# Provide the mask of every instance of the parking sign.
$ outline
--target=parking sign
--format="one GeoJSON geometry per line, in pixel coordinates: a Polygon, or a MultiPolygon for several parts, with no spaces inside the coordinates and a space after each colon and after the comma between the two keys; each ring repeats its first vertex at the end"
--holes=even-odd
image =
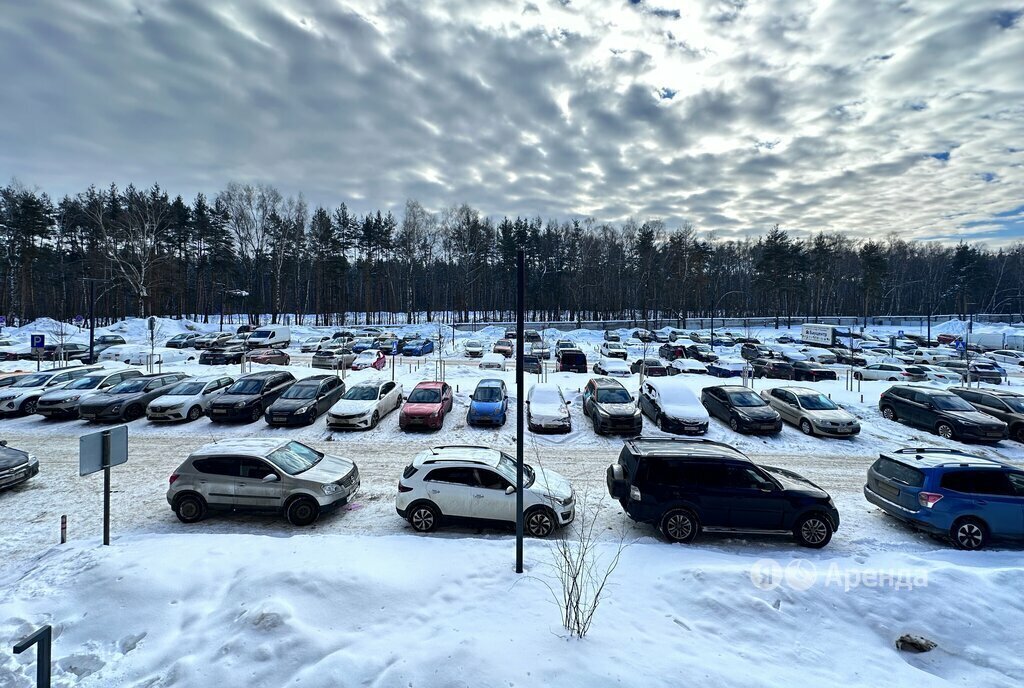
{"type": "Polygon", "coordinates": [[[45,348],[45,335],[41,334],[31,334],[30,337],[30,347],[33,349],[41,349],[45,348]]]}

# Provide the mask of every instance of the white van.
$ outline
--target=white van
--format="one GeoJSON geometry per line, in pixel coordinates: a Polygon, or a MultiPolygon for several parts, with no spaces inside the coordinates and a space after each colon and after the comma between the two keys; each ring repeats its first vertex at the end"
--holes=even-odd
{"type": "Polygon", "coordinates": [[[258,327],[248,338],[246,344],[248,349],[262,349],[266,348],[277,349],[285,349],[290,345],[291,339],[290,327],[285,326],[270,325],[258,327]]]}
{"type": "Polygon", "coordinates": [[[490,370],[497,370],[502,371],[506,370],[506,358],[503,354],[497,353],[489,353],[484,354],[479,365],[479,369],[490,370]]]}

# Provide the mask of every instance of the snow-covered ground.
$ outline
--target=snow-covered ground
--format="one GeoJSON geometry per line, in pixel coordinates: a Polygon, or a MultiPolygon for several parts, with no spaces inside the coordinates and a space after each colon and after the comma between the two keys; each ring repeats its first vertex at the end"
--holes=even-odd
{"type": "MultiPolygon", "coordinates": [[[[66,686],[254,686],[667,685],[906,685],[1019,685],[1024,678],[1024,643],[1011,631],[1024,621],[1024,561],[1018,548],[964,554],[892,521],[865,502],[861,493],[865,471],[880,451],[905,446],[964,446],[880,417],[876,399],[891,383],[868,381],[849,391],[844,380],[811,384],[861,419],[862,435],[850,440],[811,439],[788,425],[778,437],[740,436],[713,419],[707,437],[735,445],[758,460],[802,473],[832,493],[844,521],[832,542],[820,553],[797,549],[789,539],[705,537],[692,546],[668,546],[648,527],[631,523],[605,492],[604,469],[617,455],[622,440],[596,436],[580,408],[578,393],[590,375],[548,373],[572,401],[573,431],[566,435],[527,435],[526,459],[567,476],[598,525],[602,550],[609,554],[620,540],[630,543],[588,639],[566,641],[550,598],[549,544],[528,541],[529,575],[519,581],[511,571],[512,541],[509,531],[456,528],[419,538],[394,512],[395,483],[416,451],[437,444],[484,444],[514,452],[515,401],[504,429],[473,429],[464,422],[472,388],[483,377],[502,377],[515,395],[514,372],[481,371],[458,353],[468,336],[493,342],[502,332],[455,333],[448,326],[443,355],[445,379],[457,389],[455,409],[437,434],[403,434],[393,413],[371,432],[329,432],[323,422],[297,429],[212,424],[206,419],[183,425],[129,424],[130,462],[113,470],[113,547],[100,548],[101,477],[78,477],[78,436],[99,426],[31,417],[0,420],[0,437],[41,457],[41,475],[0,495],[5,536],[0,540],[0,635],[12,641],[43,622],[55,624],[55,685],[66,686]],[[221,437],[288,436],[357,461],[364,482],[353,504],[300,531],[274,516],[219,516],[188,527],[176,521],[164,498],[168,476],[191,450],[221,437]],[[766,591],[750,582],[762,560],[811,562],[819,574],[901,571],[927,578],[927,585],[838,588],[821,582],[801,591],[788,584],[766,591]],[[910,631],[939,642],[939,651],[915,657],[896,652],[892,641],[910,631]],[[61,514],[69,516],[69,545],[56,545],[61,514]]],[[[393,375],[406,390],[439,374],[438,356],[394,359],[394,370],[345,372],[346,382],[393,375]]],[[[30,659],[0,654],[0,686],[30,686],[30,659]]],[[[1024,466],[1024,446],[1006,440],[995,446],[970,449],[1024,466]]],[[[601,331],[544,334],[575,339],[592,358],[602,338],[601,331]]],[[[143,342],[147,326],[136,319],[102,330],[143,342]]],[[[159,339],[190,329],[214,330],[182,321],[160,320],[159,339]]],[[[165,365],[194,374],[237,373],[238,366],[165,365]]],[[[297,350],[297,331],[290,370],[298,377],[319,374],[297,350]]],[[[685,376],[694,390],[725,381],[707,376],[685,376]]],[[[38,323],[7,334],[23,338],[48,326],[38,323]]],[[[7,362],[0,370],[35,368],[30,362],[7,362]]],[[[756,390],[782,382],[754,380],[756,390]]],[[[635,392],[639,376],[622,381],[635,392]]],[[[1010,385],[1024,388],[1024,378],[1010,377],[1010,385]]],[[[644,434],[660,433],[645,419],[644,434]]]]}

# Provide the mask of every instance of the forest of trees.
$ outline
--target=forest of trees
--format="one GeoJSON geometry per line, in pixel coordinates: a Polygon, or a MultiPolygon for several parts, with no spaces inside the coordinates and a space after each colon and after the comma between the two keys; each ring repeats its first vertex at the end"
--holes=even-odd
{"type": "Polygon", "coordinates": [[[534,217],[492,219],[466,204],[432,212],[410,199],[401,216],[378,211],[359,216],[342,203],[335,208],[309,207],[302,197],[285,197],[272,187],[231,184],[214,196],[173,197],[161,187],[95,188],[56,201],[44,193],[15,182],[0,188],[0,239],[6,252],[0,267],[0,312],[12,323],[47,316],[65,320],[89,310],[84,278],[96,278],[97,316],[106,319],[153,314],[208,319],[220,312],[267,314],[275,323],[287,315],[309,314],[319,324],[338,325],[357,312],[376,323],[442,319],[509,320],[514,307],[516,250],[526,250],[529,320],[587,320],[701,317],[706,315],[763,317],[956,313],[1016,313],[1024,309],[1024,244],[994,251],[978,245],[907,242],[894,234],[861,241],[836,232],[797,237],[776,226],[746,240],[712,240],[703,227],[669,226],[657,219],[612,225],[592,220],[555,221],[534,217]]]}

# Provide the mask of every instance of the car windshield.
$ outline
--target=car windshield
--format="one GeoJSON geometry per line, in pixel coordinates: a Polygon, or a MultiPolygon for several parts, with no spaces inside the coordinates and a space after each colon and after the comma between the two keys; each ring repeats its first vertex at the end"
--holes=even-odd
{"type": "Polygon", "coordinates": [[[319,336],[314,336],[312,337],[307,337],[304,341],[304,343],[318,343],[322,341],[323,341],[323,337],[319,336]]]}
{"type": "Polygon", "coordinates": [[[348,400],[374,400],[378,398],[378,388],[375,386],[360,385],[348,389],[342,398],[348,400]]]}
{"type": "Polygon", "coordinates": [[[631,403],[632,399],[628,391],[622,388],[613,388],[609,389],[597,389],[597,402],[605,404],[622,404],[631,403]]]}
{"type": "Polygon", "coordinates": [[[375,349],[368,349],[358,355],[358,359],[361,361],[374,361],[378,356],[379,350],[375,349]]]}
{"type": "Polygon", "coordinates": [[[168,391],[168,395],[175,396],[173,395],[188,396],[195,395],[201,393],[205,387],[207,383],[203,382],[187,381],[174,386],[168,391]]]}
{"type": "Polygon", "coordinates": [[[696,344],[692,346],[696,351],[707,352],[712,350],[708,345],[704,344],[696,344]]]}
{"type": "Polygon", "coordinates": [[[315,398],[320,383],[312,384],[300,384],[291,385],[279,398],[286,399],[298,399],[302,400],[315,398]]]}
{"type": "Polygon", "coordinates": [[[807,410],[835,410],[839,407],[824,395],[820,394],[808,394],[806,395],[798,395],[798,399],[801,406],[807,410]]]}
{"type": "Polygon", "coordinates": [[[105,378],[101,376],[96,377],[92,376],[86,376],[75,380],[64,388],[69,390],[86,389],[95,389],[105,378]]]}
{"type": "Polygon", "coordinates": [[[174,336],[168,341],[180,341],[185,339],[190,335],[184,334],[179,334],[174,336]]]}
{"type": "Polygon", "coordinates": [[[613,349],[617,350],[621,349],[625,349],[625,348],[622,344],[615,342],[611,342],[606,345],[608,349],[613,349]]]}
{"type": "Polygon", "coordinates": [[[932,397],[933,404],[937,409],[951,411],[971,411],[975,410],[973,406],[961,398],[952,394],[948,395],[936,395],[932,397]]]}
{"type": "Polygon", "coordinates": [[[125,380],[111,388],[110,393],[115,394],[133,393],[143,391],[151,381],[151,379],[143,378],[137,378],[129,380],[125,380]]]}
{"type": "Polygon", "coordinates": [[[412,340],[405,345],[407,346],[416,347],[420,347],[426,344],[427,343],[423,340],[412,340]]]}
{"type": "Polygon", "coordinates": [[[29,375],[10,386],[15,388],[22,387],[37,387],[46,384],[52,376],[44,374],[29,375]]]}
{"type": "Polygon", "coordinates": [[[226,394],[246,395],[257,394],[261,392],[265,381],[261,379],[247,379],[237,381],[226,390],[226,394]]]}
{"type": "Polygon", "coordinates": [[[906,368],[906,372],[916,375],[921,375],[926,374],[926,371],[919,367],[915,366],[911,366],[906,368]]]}
{"type": "MultiPolygon", "coordinates": [[[[517,479],[516,462],[510,457],[503,454],[495,467],[496,471],[515,486],[517,479]]],[[[535,479],[535,473],[530,465],[524,463],[524,487],[529,488],[533,483],[535,479]]]]}
{"type": "MultiPolygon", "coordinates": [[[[251,333],[251,337],[261,339],[265,339],[271,337],[271,331],[267,330],[258,330],[253,333],[251,333]]],[[[243,335],[239,335],[240,337],[243,335]]]]}
{"type": "Polygon", "coordinates": [[[765,402],[759,395],[752,391],[728,392],[729,399],[733,406],[740,407],[751,407],[764,406],[765,402]]]}
{"type": "Polygon", "coordinates": [[[435,388],[417,388],[412,391],[407,400],[409,403],[439,403],[441,399],[441,393],[439,389],[435,388]]]}
{"type": "Polygon", "coordinates": [[[289,475],[296,475],[313,467],[322,459],[324,455],[302,444],[295,442],[291,442],[271,453],[267,458],[277,467],[289,475]]]}
{"type": "Polygon", "coordinates": [[[480,347],[481,345],[480,341],[476,340],[469,340],[465,343],[464,347],[471,348],[480,347]]]}
{"type": "Polygon", "coordinates": [[[1013,411],[1019,413],[1024,413],[1024,397],[1000,397],[1010,408],[1013,411]]]}
{"type": "Polygon", "coordinates": [[[501,401],[503,395],[500,387],[494,386],[483,386],[477,388],[473,395],[474,401],[489,403],[501,401]]]}
{"type": "Polygon", "coordinates": [[[647,359],[643,362],[646,367],[662,367],[660,360],[654,359],[647,359]]]}
{"type": "Polygon", "coordinates": [[[557,391],[548,389],[534,389],[530,396],[531,403],[536,404],[545,404],[562,405],[562,400],[557,391]]]}

